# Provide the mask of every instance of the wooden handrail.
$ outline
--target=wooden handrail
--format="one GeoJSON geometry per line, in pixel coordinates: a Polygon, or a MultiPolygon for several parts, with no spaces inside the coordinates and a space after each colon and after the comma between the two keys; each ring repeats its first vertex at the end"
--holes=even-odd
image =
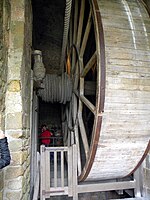
{"type": "Polygon", "coordinates": [[[58,140],[62,140],[63,142],[63,137],[61,136],[51,136],[49,137],[39,137],[39,140],[46,139],[50,139],[51,141],[49,145],[53,144],[51,145],[54,146],[55,146],[55,142],[58,140]]]}

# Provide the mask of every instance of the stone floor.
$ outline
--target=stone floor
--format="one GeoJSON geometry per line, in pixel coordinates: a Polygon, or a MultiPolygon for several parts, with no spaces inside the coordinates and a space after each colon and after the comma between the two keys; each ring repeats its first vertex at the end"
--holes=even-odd
{"type": "MultiPolygon", "coordinates": [[[[123,199],[128,196],[124,195],[119,195],[115,192],[95,192],[93,193],[79,194],[78,199],[79,200],[108,200],[112,199],[111,200],[115,199],[115,200],[119,199],[123,199]]],[[[64,196],[58,196],[56,197],[52,197],[49,199],[46,200],[72,200],[72,197],[68,198],[70,197],[64,196]]],[[[139,200],[141,199],[136,199],[139,200]]]]}

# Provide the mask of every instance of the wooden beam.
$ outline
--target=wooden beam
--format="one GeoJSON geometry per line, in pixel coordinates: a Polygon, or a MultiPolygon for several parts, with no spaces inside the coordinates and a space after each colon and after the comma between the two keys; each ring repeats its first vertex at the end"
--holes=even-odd
{"type": "Polygon", "coordinates": [[[78,128],[77,117],[77,98],[74,93],[72,99],[73,97],[73,106],[72,104],[73,110],[73,115],[72,113],[73,117],[74,128],[75,136],[75,141],[77,146],[78,160],[78,175],[82,174],[81,173],[81,157],[80,153],[79,138],[78,128]]]}
{"type": "MultiPolygon", "coordinates": [[[[86,159],[88,158],[89,148],[88,141],[85,128],[83,121],[82,115],[83,105],[81,101],[81,99],[79,99],[78,115],[78,119],[80,131],[81,135],[84,148],[86,157],[86,159]]],[[[83,96],[84,92],[84,78],[80,78],[80,94],[82,94],[83,96]]]]}
{"type": "Polygon", "coordinates": [[[80,98],[83,103],[90,109],[93,114],[95,114],[96,107],[95,109],[95,107],[85,96],[81,95],[80,94],[80,98]]]}
{"type": "Polygon", "coordinates": [[[116,190],[127,189],[131,189],[135,188],[136,184],[136,181],[125,181],[121,182],[100,183],[95,184],[97,183],[93,184],[95,183],[92,184],[78,185],[78,193],[94,192],[109,191],[116,190]]]}
{"type": "MultiPolygon", "coordinates": [[[[78,0],[75,1],[75,5],[74,20],[73,35],[73,44],[76,44],[77,33],[77,29],[78,15],[78,0]]],[[[73,47],[72,58],[72,73],[74,71],[76,60],[76,55],[75,50],[73,47]]]]}
{"type": "Polygon", "coordinates": [[[74,81],[74,88],[72,89],[76,90],[78,85],[79,79],[79,65],[78,60],[75,67],[74,81]]]}
{"type": "Polygon", "coordinates": [[[76,45],[79,50],[80,47],[82,33],[83,23],[84,16],[85,4],[85,0],[82,0],[81,2],[80,13],[79,18],[78,29],[77,38],[76,45]]]}
{"type": "Polygon", "coordinates": [[[91,13],[91,9],[90,11],[87,24],[86,27],[83,39],[80,51],[80,57],[84,57],[83,56],[86,46],[90,31],[92,22],[91,13]]]}
{"type": "Polygon", "coordinates": [[[95,114],[95,110],[96,110],[95,106],[84,96],[83,95],[79,95],[79,94],[77,90],[74,90],[74,94],[88,107],[91,111],[94,115],[95,114]]]}
{"type": "Polygon", "coordinates": [[[96,60],[97,57],[96,52],[95,52],[90,59],[82,71],[81,76],[81,77],[85,77],[88,72],[93,66],[95,64],[96,60]]]}
{"type": "Polygon", "coordinates": [[[82,103],[79,99],[79,104],[78,115],[78,119],[80,131],[83,144],[85,153],[86,159],[88,159],[89,149],[88,141],[85,128],[83,121],[82,114],[82,103]]]}

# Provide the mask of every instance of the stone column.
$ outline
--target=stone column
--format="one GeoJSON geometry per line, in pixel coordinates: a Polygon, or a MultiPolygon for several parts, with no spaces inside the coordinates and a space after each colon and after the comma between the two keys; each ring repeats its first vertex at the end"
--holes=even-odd
{"type": "Polygon", "coordinates": [[[4,175],[4,179],[5,185],[3,197],[6,200],[18,200],[20,199],[25,200],[29,199],[30,179],[30,127],[30,95],[31,91],[30,89],[31,57],[31,37],[32,33],[31,20],[31,5],[29,0],[11,0],[11,16],[9,32],[9,49],[8,62],[7,85],[5,103],[5,132],[8,137],[12,160],[10,166],[5,169],[4,175]]]}
{"type": "MultiPolygon", "coordinates": [[[[8,49],[8,39],[9,29],[10,11],[10,6],[9,1],[5,0],[1,1],[0,2],[0,131],[4,132],[4,128],[5,124],[4,125],[5,113],[5,97],[7,81],[7,67],[8,49]]],[[[3,199],[3,193],[5,184],[4,179],[4,171],[5,169],[1,170],[0,171],[0,199],[3,199]]]]}

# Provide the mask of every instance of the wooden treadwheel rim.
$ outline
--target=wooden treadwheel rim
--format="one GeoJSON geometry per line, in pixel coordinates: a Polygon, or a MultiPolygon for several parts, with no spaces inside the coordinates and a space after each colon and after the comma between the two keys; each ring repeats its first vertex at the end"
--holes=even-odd
{"type": "MultiPolygon", "coordinates": [[[[79,177],[79,181],[83,181],[87,178],[90,171],[94,162],[95,155],[97,150],[98,143],[100,135],[102,122],[102,117],[101,113],[104,112],[105,94],[106,74],[105,54],[105,44],[103,26],[101,16],[98,4],[97,5],[97,0],[93,0],[91,4],[92,4],[93,13],[94,19],[94,24],[96,32],[96,42],[97,40],[96,45],[100,45],[98,49],[97,47],[97,54],[100,56],[96,58],[98,58],[100,57],[100,82],[100,86],[101,87],[97,88],[98,94],[100,94],[100,98],[98,99],[96,107],[97,111],[97,115],[95,118],[95,122],[93,128],[94,132],[93,135],[92,133],[93,137],[90,148],[90,152],[88,160],[87,160],[80,176],[79,177]]],[[[133,169],[127,176],[128,176],[134,173],[141,164],[145,158],[150,149],[150,140],[149,142],[143,154],[143,155],[137,164],[133,169]]],[[[143,2],[143,0],[141,0],[141,1],[145,7],[150,17],[150,10],[143,2]]]]}
{"type": "MultiPolygon", "coordinates": [[[[98,84],[98,86],[97,90],[100,95],[100,96],[98,99],[96,107],[97,109],[97,115],[102,113],[103,111],[104,113],[105,92],[106,74],[105,54],[105,49],[104,36],[103,27],[102,23],[101,16],[98,5],[96,0],[93,0],[92,2],[92,6],[94,18],[95,19],[94,21],[93,19],[96,32],[96,40],[98,43],[96,42],[96,45],[100,45],[99,48],[97,46],[97,53],[100,57],[100,88],[98,84]]],[[[79,177],[79,181],[84,181],[87,177],[90,171],[93,164],[94,160],[100,135],[102,120],[102,116],[97,116],[94,121],[95,121],[93,129],[94,130],[93,137],[90,148],[90,152],[89,157],[79,177]]]]}

